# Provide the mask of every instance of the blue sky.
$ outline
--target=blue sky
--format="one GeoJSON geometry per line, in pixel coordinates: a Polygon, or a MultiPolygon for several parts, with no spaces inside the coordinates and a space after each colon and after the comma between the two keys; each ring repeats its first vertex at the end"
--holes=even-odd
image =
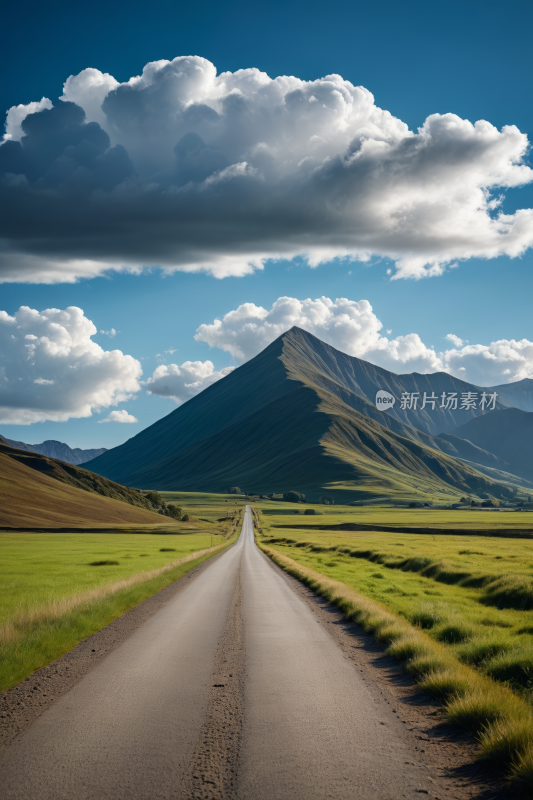
{"type": "MultiPolygon", "coordinates": [[[[249,3],[195,5],[170,3],[94,4],[88,9],[57,2],[51,7],[7,7],[8,30],[25,32],[11,37],[0,55],[4,79],[0,93],[3,110],[47,97],[56,103],[66,79],[91,66],[123,82],[140,73],[147,62],[195,54],[211,61],[219,72],[255,67],[273,77],[289,74],[308,82],[333,73],[373,93],[376,103],[416,131],[428,115],[452,113],[472,122],[484,118],[498,128],[512,124],[533,140],[530,41],[532,6],[523,2],[409,3],[339,3],[329,9],[322,3],[249,3]]],[[[311,269],[302,257],[266,261],[263,269],[241,277],[214,278],[211,274],[175,272],[164,277],[158,269],[139,275],[115,273],[71,283],[5,283],[0,286],[0,308],[12,316],[22,304],[37,310],[78,306],[99,330],[117,330],[115,337],[98,333],[91,338],[105,350],[117,349],[141,361],[145,381],[159,364],[211,360],[216,371],[243,361],[224,348],[193,339],[197,329],[249,302],[268,310],[281,295],[293,298],[344,297],[351,301],[368,300],[390,339],[415,333],[426,346],[440,352],[453,345],[445,337],[451,333],[472,344],[487,346],[498,340],[532,340],[530,302],[533,295],[531,249],[518,258],[469,259],[435,277],[390,279],[391,260],[377,254],[365,263],[334,258],[311,269]]],[[[25,424],[0,424],[2,435],[34,443],[50,437],[81,447],[115,446],[176,407],[171,397],[148,395],[143,387],[134,398],[94,411],[89,418],[51,419],[25,424]],[[99,424],[114,408],[125,409],[139,421],[132,424],[99,424]]],[[[509,189],[502,208],[507,214],[533,206],[532,186],[509,189]]],[[[462,356],[470,380],[481,382],[479,368],[462,356]]],[[[530,376],[528,356],[513,379],[530,376]]],[[[495,383],[499,373],[487,371],[484,385],[495,383]]],[[[417,367],[415,361],[406,361],[406,372],[417,367]]]]}

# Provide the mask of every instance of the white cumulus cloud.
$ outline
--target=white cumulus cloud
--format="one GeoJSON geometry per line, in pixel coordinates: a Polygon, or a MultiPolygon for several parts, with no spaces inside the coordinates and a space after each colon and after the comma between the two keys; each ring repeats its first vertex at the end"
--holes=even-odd
{"type": "Polygon", "coordinates": [[[123,423],[137,423],[139,420],[125,410],[123,409],[121,410],[117,410],[111,411],[109,415],[105,419],[99,420],[99,423],[108,423],[112,422],[123,423]]]}
{"type": "Polygon", "coordinates": [[[242,362],[257,354],[273,340],[293,326],[301,327],[336,348],[353,356],[364,358],[394,371],[410,369],[424,372],[435,371],[442,368],[442,361],[432,349],[425,346],[417,334],[397,337],[391,340],[381,334],[382,324],[367,300],[354,301],[343,298],[332,300],[326,297],[302,300],[290,297],[280,297],[269,310],[251,303],[244,304],[210,324],[203,324],[198,328],[195,338],[227,351],[236,359],[242,362]]]}
{"type": "Polygon", "coordinates": [[[186,401],[231,372],[234,368],[230,366],[219,371],[215,371],[213,363],[209,361],[202,362],[198,361],[193,362],[187,361],[180,365],[172,364],[158,366],[151,377],[145,382],[149,393],[173,399],[178,404],[186,401]]]}
{"type": "Polygon", "coordinates": [[[451,341],[454,346],[460,348],[458,347],[462,347],[465,342],[459,337],[457,335],[449,333],[450,334],[447,334],[445,338],[449,341],[451,341]]]}
{"type": "Polygon", "coordinates": [[[27,424],[45,420],[62,421],[74,417],[90,417],[93,411],[111,406],[127,399],[140,390],[141,365],[136,359],[117,350],[107,351],[91,339],[98,331],[80,308],[70,307],[63,310],[52,308],[42,312],[23,306],[12,316],[0,310],[0,422],[6,424],[27,424]]]}
{"type": "Polygon", "coordinates": [[[461,348],[449,350],[444,354],[448,370],[453,374],[478,385],[489,386],[507,383],[533,377],[533,342],[523,339],[519,341],[512,340],[499,340],[486,345],[479,344],[473,345],[466,345],[461,348]]]}
{"type": "Polygon", "coordinates": [[[105,115],[102,110],[101,106],[107,94],[119,85],[113,76],[93,68],[87,68],[75,76],[70,76],[63,85],[63,94],[60,99],[64,101],[70,101],[82,106],[86,114],[87,121],[105,124],[105,115]]]}
{"type": "Polygon", "coordinates": [[[302,301],[291,297],[280,297],[269,310],[248,302],[209,324],[202,324],[197,330],[196,339],[228,352],[241,363],[253,357],[280,335],[295,325],[302,328],[343,352],[363,359],[397,373],[417,372],[426,373],[445,371],[471,383],[482,386],[496,385],[533,377],[533,343],[527,340],[502,340],[485,345],[470,345],[452,333],[445,337],[456,346],[439,353],[424,343],[416,332],[390,339],[390,329],[385,336],[382,332],[383,325],[367,300],[354,301],[344,298],[333,300],[324,296],[315,300],[307,299],[302,301]]]}
{"type": "Polygon", "coordinates": [[[8,139],[0,148],[0,203],[9,211],[0,218],[0,280],[38,282],[70,281],[115,270],[139,271],[148,266],[189,272],[206,271],[217,277],[241,276],[262,268],[268,259],[304,257],[312,267],[336,257],[367,260],[373,255],[392,259],[391,278],[419,278],[437,275],[467,258],[517,257],[533,244],[533,209],[523,208],[507,215],[500,208],[505,189],[532,182],[533,171],[527,164],[528,137],[511,124],[500,130],[484,119],[474,123],[451,113],[430,115],[417,131],[375,104],[372,92],[334,74],[309,82],[290,75],[273,78],[253,68],[218,74],[214,65],[204,58],[193,56],[147,63],[142,73],[120,84],[113,76],[91,68],[67,79],[60,102],[50,109],[47,99],[8,111],[8,139]]]}
{"type": "Polygon", "coordinates": [[[36,113],[45,109],[51,109],[53,106],[52,102],[44,96],[40,101],[36,101],[11,107],[8,111],[6,116],[4,141],[12,140],[17,142],[23,137],[22,122],[28,115],[36,113]]]}

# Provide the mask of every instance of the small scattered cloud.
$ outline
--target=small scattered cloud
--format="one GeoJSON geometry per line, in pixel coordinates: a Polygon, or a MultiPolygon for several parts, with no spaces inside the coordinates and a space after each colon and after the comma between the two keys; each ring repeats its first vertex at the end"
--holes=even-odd
{"type": "Polygon", "coordinates": [[[152,394],[173,399],[177,403],[182,403],[194,396],[230,373],[235,367],[227,367],[219,371],[215,370],[212,361],[198,362],[187,361],[180,365],[172,364],[158,366],[151,377],[146,382],[147,391],[152,394]]]}
{"type": "Polygon", "coordinates": [[[36,378],[38,379],[34,379],[33,383],[39,385],[50,385],[50,386],[55,384],[55,380],[49,380],[42,378],[36,378]]]}
{"type": "Polygon", "coordinates": [[[465,342],[465,341],[461,339],[461,338],[454,334],[448,333],[445,338],[451,342],[452,342],[455,347],[462,347],[465,342]]]}
{"type": "Polygon", "coordinates": [[[109,329],[111,330],[100,330],[100,334],[105,335],[106,335],[110,338],[114,338],[120,331],[117,332],[114,328],[109,329]]]}
{"type": "Polygon", "coordinates": [[[117,410],[111,411],[109,415],[105,419],[99,420],[99,423],[108,423],[112,422],[121,423],[137,423],[139,420],[125,410],[123,409],[121,410],[117,410]]]}
{"type": "Polygon", "coordinates": [[[167,349],[169,350],[165,350],[164,352],[171,355],[178,351],[175,349],[167,349]]]}

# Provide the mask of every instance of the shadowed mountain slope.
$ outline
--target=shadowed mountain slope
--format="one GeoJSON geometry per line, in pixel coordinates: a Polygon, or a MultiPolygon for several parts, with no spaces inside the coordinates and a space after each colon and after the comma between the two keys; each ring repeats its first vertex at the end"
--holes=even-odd
{"type": "MultiPolygon", "coordinates": [[[[360,360],[348,357],[296,327],[277,339],[259,355],[118,448],[109,451],[86,465],[92,470],[127,485],[169,490],[226,491],[232,485],[262,493],[298,490],[315,499],[327,490],[342,492],[345,500],[347,491],[360,492],[366,486],[390,494],[424,492],[486,492],[499,496],[503,488],[479,473],[473,467],[441,451],[454,446],[443,440],[441,449],[435,449],[433,437],[426,432],[414,430],[405,417],[401,420],[377,410],[361,392],[365,379],[369,393],[386,380],[397,390],[408,391],[410,376],[396,376],[360,360]]],[[[445,385],[465,387],[476,388],[461,382],[445,385]]],[[[498,466],[498,459],[492,458],[492,466],[498,466]]]]}
{"type": "Polygon", "coordinates": [[[523,380],[493,387],[486,391],[496,391],[502,398],[510,403],[515,407],[524,411],[533,412],[533,379],[523,379],[523,380]]]}
{"type": "Polygon", "coordinates": [[[14,448],[36,453],[72,464],[77,465],[84,463],[106,452],[107,448],[89,449],[71,448],[65,443],[54,440],[47,440],[39,444],[32,445],[22,442],[9,439],[0,435],[0,442],[14,448]]]}
{"type": "Polygon", "coordinates": [[[476,418],[461,426],[456,431],[456,436],[468,441],[472,444],[494,453],[498,458],[507,463],[507,471],[523,477],[529,481],[533,481],[533,413],[524,411],[517,408],[511,408],[492,412],[482,417],[476,418]]]}
{"type": "Polygon", "coordinates": [[[167,459],[235,424],[239,424],[251,415],[257,417],[263,408],[294,389],[294,384],[288,381],[281,358],[283,343],[281,336],[251,361],[234,371],[193,398],[122,445],[112,449],[87,464],[87,468],[118,481],[133,485],[148,487],[148,484],[133,482],[132,476],[141,474],[146,477],[154,465],[167,459]]]}
{"type": "Polygon", "coordinates": [[[114,483],[78,467],[0,444],[0,492],[2,499],[0,506],[0,525],[11,527],[41,527],[69,526],[142,524],[147,525],[161,524],[162,517],[148,509],[150,505],[140,492],[114,483]]]}

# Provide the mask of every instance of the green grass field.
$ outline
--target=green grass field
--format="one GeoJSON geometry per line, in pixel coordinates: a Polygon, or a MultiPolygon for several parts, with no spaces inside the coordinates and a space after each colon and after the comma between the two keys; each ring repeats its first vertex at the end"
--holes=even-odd
{"type": "MultiPolygon", "coordinates": [[[[451,719],[478,736],[482,753],[512,769],[514,779],[530,789],[533,785],[533,539],[492,537],[491,530],[530,529],[533,525],[532,513],[475,510],[407,509],[374,506],[329,506],[261,501],[253,504],[258,540],[274,560],[344,609],[345,613],[386,643],[390,653],[402,660],[415,679],[444,703],[451,719]],[[333,526],[345,523],[421,529],[421,533],[318,530],[317,525],[333,526]],[[463,530],[460,535],[427,532],[427,528],[463,530]],[[469,535],[473,528],[488,535],[469,535]],[[303,515],[311,507],[316,515],[303,515]]],[[[190,516],[189,526],[165,524],[148,532],[144,526],[123,527],[116,532],[36,533],[0,533],[0,557],[4,568],[0,580],[0,688],[7,688],[58,657],[132,607],[165,587],[212,554],[211,546],[230,544],[239,532],[246,496],[162,491],[165,502],[181,506],[190,516]]]]}
{"type": "Polygon", "coordinates": [[[288,525],[293,524],[310,526],[336,525],[347,522],[351,522],[361,525],[371,525],[399,527],[483,529],[529,529],[533,532],[533,513],[525,511],[513,511],[485,510],[478,507],[474,510],[464,509],[451,510],[445,509],[426,509],[392,508],[388,506],[348,506],[340,505],[330,506],[307,504],[295,504],[272,501],[253,503],[264,512],[266,518],[277,517],[271,524],[278,525],[288,525]],[[304,515],[305,509],[314,509],[315,516],[304,515]],[[284,510],[287,514],[287,519],[282,519],[284,510]]]}
{"type": "Polygon", "coordinates": [[[0,533],[0,557],[3,567],[0,582],[0,624],[10,620],[15,614],[51,603],[57,600],[73,597],[96,588],[102,588],[119,580],[164,566],[193,552],[210,547],[210,536],[206,534],[179,535],[121,534],[64,534],[0,533]],[[91,562],[108,561],[114,563],[91,567],[91,562]],[[163,547],[167,552],[160,552],[163,547]]]}
{"type": "Polygon", "coordinates": [[[396,534],[352,532],[342,534],[325,532],[319,534],[298,530],[282,531],[287,542],[280,542],[279,532],[265,536],[265,543],[310,568],[353,588],[427,631],[432,638],[446,644],[458,659],[466,663],[474,664],[482,671],[526,691],[533,690],[533,543],[528,541],[461,536],[421,537],[415,534],[396,534]]]}
{"type": "Polygon", "coordinates": [[[172,496],[191,516],[191,529],[169,524],[149,533],[142,529],[121,529],[114,533],[89,532],[63,533],[0,533],[0,558],[2,565],[0,580],[0,689],[8,688],[71,649],[79,642],[180,577],[220,548],[232,542],[240,528],[242,499],[229,505],[224,497],[188,495],[172,496]]]}
{"type": "Polygon", "coordinates": [[[400,517],[406,526],[438,524],[440,528],[459,527],[458,519],[475,517],[475,527],[489,526],[489,520],[531,515],[515,513],[432,511],[392,511],[388,509],[337,510],[319,517],[272,514],[263,506],[258,541],[278,563],[337,603],[346,613],[385,642],[391,654],[406,662],[408,671],[447,706],[450,718],[479,737],[484,755],[502,760],[527,787],[533,785],[533,540],[462,534],[446,535],[356,531],[318,531],[289,525],[337,524],[341,521],[399,526],[400,517]]]}
{"type": "Polygon", "coordinates": [[[244,507],[248,501],[246,497],[242,495],[184,492],[161,491],[159,493],[167,503],[183,507],[191,517],[198,522],[216,523],[244,507]]]}

